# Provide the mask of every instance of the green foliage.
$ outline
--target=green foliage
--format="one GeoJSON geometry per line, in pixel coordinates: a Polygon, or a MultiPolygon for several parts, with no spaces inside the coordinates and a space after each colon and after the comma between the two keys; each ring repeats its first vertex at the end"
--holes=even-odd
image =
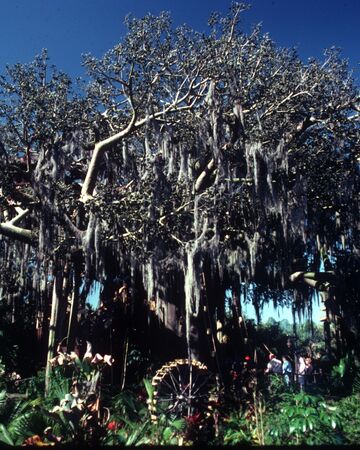
{"type": "Polygon", "coordinates": [[[324,351],[324,341],[323,334],[324,336],[323,328],[322,324],[318,324],[308,320],[297,325],[298,348],[303,349],[305,354],[312,355],[319,355],[320,352],[324,351]]]}
{"type": "Polygon", "coordinates": [[[7,409],[6,414],[6,419],[3,414],[1,425],[0,440],[11,445],[21,445],[29,437],[36,435],[42,435],[45,429],[52,424],[52,419],[42,405],[41,399],[36,400],[16,401],[8,401],[6,405],[7,409]]]}
{"type": "Polygon", "coordinates": [[[150,434],[147,439],[144,443],[148,444],[159,445],[177,445],[182,441],[185,428],[186,424],[184,419],[179,419],[171,420],[165,417],[166,416],[161,416],[157,425],[150,434]]]}
{"type": "Polygon", "coordinates": [[[9,445],[14,446],[15,444],[10,434],[6,428],[3,424],[0,424],[0,441],[4,443],[9,445]]]}
{"type": "Polygon", "coordinates": [[[64,367],[56,367],[50,374],[49,389],[45,400],[47,405],[53,406],[62,400],[65,396],[70,390],[70,385],[71,381],[69,377],[65,375],[64,367]]]}
{"type": "Polygon", "coordinates": [[[274,374],[269,374],[267,378],[267,387],[268,395],[267,395],[269,403],[277,402],[282,395],[290,392],[294,392],[296,388],[294,384],[287,385],[284,380],[283,376],[274,374]]]}
{"type": "Polygon", "coordinates": [[[0,390],[0,423],[5,415],[6,417],[7,411],[7,405],[6,390],[2,390],[1,392],[0,390]]]}
{"type": "Polygon", "coordinates": [[[340,400],[337,405],[342,425],[344,435],[348,444],[358,444],[360,441],[360,394],[358,393],[347,397],[340,400]]]}
{"type": "Polygon", "coordinates": [[[344,441],[341,431],[341,419],[337,407],[327,403],[320,397],[309,395],[303,392],[293,395],[287,395],[283,396],[283,400],[273,412],[273,413],[266,417],[267,444],[280,444],[284,445],[293,444],[313,445],[328,444],[338,444],[344,441]]]}
{"type": "MultiPolygon", "coordinates": [[[[333,445],[346,443],[357,444],[360,439],[360,394],[355,394],[335,401],[327,401],[320,397],[301,392],[282,391],[282,377],[269,377],[273,379],[273,393],[269,393],[266,404],[260,394],[244,407],[228,412],[223,408],[219,417],[218,435],[209,438],[206,442],[224,445],[333,445]]],[[[103,445],[168,445],[197,444],[196,440],[189,440],[189,425],[185,419],[172,420],[163,415],[159,417],[157,423],[151,421],[145,400],[152,397],[154,388],[149,380],[144,380],[144,388],[136,391],[124,391],[114,396],[108,405],[111,416],[106,423],[103,435],[98,442],[103,445]]],[[[62,438],[62,442],[75,442],[74,437],[78,432],[75,418],[65,411],[54,414],[49,413],[48,406],[58,402],[68,384],[61,382],[61,370],[53,378],[59,382],[59,389],[52,389],[52,398],[21,401],[6,398],[6,391],[0,392],[0,401],[2,412],[0,419],[0,442],[9,445],[22,445],[25,440],[38,435],[42,442],[46,442],[45,429],[51,427],[53,434],[62,438]]],[[[204,433],[204,429],[199,429],[197,433],[204,433]]]]}
{"type": "Polygon", "coordinates": [[[332,371],[332,377],[335,378],[342,380],[344,376],[346,371],[346,360],[345,358],[341,358],[338,364],[339,365],[333,366],[332,371]]]}
{"type": "Polygon", "coordinates": [[[50,380],[50,388],[48,392],[48,407],[53,402],[58,403],[49,411],[57,422],[57,430],[66,442],[74,440],[79,443],[90,442],[95,444],[104,433],[108,415],[107,411],[101,406],[101,375],[104,368],[112,364],[113,358],[109,355],[92,354],[92,345],[87,341],[87,349],[81,360],[75,352],[68,353],[58,350],[58,355],[49,361],[53,368],[50,380]]]}
{"type": "MultiPolygon", "coordinates": [[[[137,395],[133,392],[129,391],[124,391],[115,396],[111,405],[112,414],[108,424],[108,432],[101,442],[105,445],[178,445],[185,436],[186,427],[186,423],[184,419],[180,419],[172,420],[164,415],[160,415],[156,424],[151,420],[145,399],[144,393],[140,391],[142,395],[137,395]]],[[[152,399],[154,388],[148,379],[143,380],[148,400],[152,399]]]]}
{"type": "Polygon", "coordinates": [[[47,415],[45,411],[40,409],[32,408],[27,411],[15,417],[8,426],[7,428],[10,434],[14,440],[17,444],[22,444],[26,438],[35,435],[42,435],[44,431],[51,422],[51,418],[47,415]]]}
{"type": "Polygon", "coordinates": [[[224,420],[221,428],[223,443],[226,445],[251,444],[252,442],[249,424],[249,422],[246,416],[243,412],[235,411],[231,413],[229,417],[224,420]]]}
{"type": "Polygon", "coordinates": [[[124,391],[117,395],[114,399],[112,406],[114,410],[113,416],[118,420],[139,421],[147,418],[148,414],[147,408],[145,403],[137,400],[132,392],[128,391],[124,391]]]}
{"type": "Polygon", "coordinates": [[[148,379],[144,379],[143,381],[145,386],[148,397],[150,401],[152,401],[155,389],[151,382],[152,381],[148,379]]]}
{"type": "Polygon", "coordinates": [[[338,364],[332,367],[331,376],[331,388],[333,392],[342,395],[349,395],[353,390],[358,388],[359,370],[355,363],[354,358],[352,354],[347,354],[339,360],[338,364]]]}

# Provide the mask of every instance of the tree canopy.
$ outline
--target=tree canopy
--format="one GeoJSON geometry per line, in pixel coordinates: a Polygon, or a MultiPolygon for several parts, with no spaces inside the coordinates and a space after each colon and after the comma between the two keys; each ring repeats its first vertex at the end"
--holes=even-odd
{"type": "Polygon", "coordinates": [[[202,292],[204,288],[211,308],[220,318],[225,308],[225,291],[231,289],[239,302],[240,287],[253,283],[260,293],[269,289],[273,294],[294,289],[295,308],[304,309],[310,298],[310,287],[290,283],[290,275],[297,271],[320,272],[321,262],[338,276],[337,293],[342,311],[351,316],[351,326],[359,329],[359,126],[360,94],[345,61],[335,48],[326,52],[323,60],[302,61],[293,49],[281,49],[256,26],[248,35],[241,30],[240,18],[247,5],[234,4],[226,18],[215,14],[209,19],[209,32],[203,35],[184,26],[173,28],[169,14],[126,19],[127,35],[101,58],[85,55],[86,81],[76,85],[69,77],[50,65],[45,51],[31,63],[8,67],[0,79],[1,295],[18,312],[24,307],[24,299],[32,305],[38,328],[47,323],[50,304],[59,301],[59,311],[53,311],[52,320],[59,340],[66,335],[66,325],[59,316],[70,317],[68,303],[84,300],[94,280],[101,282],[103,302],[111,301],[118,286],[115,280],[124,280],[131,291],[132,310],[154,301],[156,314],[165,325],[187,341],[191,354],[196,358],[202,292]]]}

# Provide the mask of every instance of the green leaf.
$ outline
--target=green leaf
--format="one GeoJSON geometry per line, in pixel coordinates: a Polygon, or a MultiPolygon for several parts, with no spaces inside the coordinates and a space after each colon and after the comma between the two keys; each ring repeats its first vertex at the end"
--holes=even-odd
{"type": "Polygon", "coordinates": [[[293,421],[292,424],[295,428],[297,430],[301,430],[302,428],[303,421],[299,419],[297,419],[293,421]]]}
{"type": "Polygon", "coordinates": [[[172,435],[173,433],[172,429],[170,427],[166,427],[164,430],[163,435],[163,439],[166,441],[168,441],[172,435]]]}
{"type": "Polygon", "coordinates": [[[75,354],[74,357],[74,359],[73,359],[75,367],[81,369],[82,367],[82,363],[78,355],[75,354]]]}
{"type": "Polygon", "coordinates": [[[326,405],[326,408],[331,411],[336,411],[337,407],[336,409],[336,406],[330,406],[326,405]]]}
{"type": "Polygon", "coordinates": [[[6,428],[3,424],[0,424],[0,441],[12,446],[16,445],[15,444],[10,435],[10,434],[6,428]]]}
{"type": "Polygon", "coordinates": [[[154,399],[153,398],[153,396],[155,389],[153,385],[152,385],[150,380],[149,379],[145,379],[143,380],[144,382],[145,388],[147,392],[147,394],[150,400],[154,399]]]}
{"type": "Polygon", "coordinates": [[[127,446],[136,445],[137,443],[137,441],[143,433],[146,427],[148,426],[149,422],[145,422],[142,427],[137,427],[133,433],[128,437],[126,444],[127,446]]]}
{"type": "Polygon", "coordinates": [[[172,422],[171,425],[173,427],[177,430],[182,430],[185,426],[185,420],[183,419],[177,419],[172,422]]]}
{"type": "Polygon", "coordinates": [[[345,359],[342,358],[340,361],[338,368],[339,366],[339,374],[341,377],[345,377],[344,376],[346,369],[346,364],[345,359]]]}

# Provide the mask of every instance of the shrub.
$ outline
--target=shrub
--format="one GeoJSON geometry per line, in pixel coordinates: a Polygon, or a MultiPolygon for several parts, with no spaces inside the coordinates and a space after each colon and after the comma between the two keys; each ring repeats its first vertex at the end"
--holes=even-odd
{"type": "Polygon", "coordinates": [[[338,409],[342,424],[344,435],[348,444],[358,444],[360,441],[360,393],[357,393],[342,399],[338,403],[338,409]]]}
{"type": "Polygon", "coordinates": [[[310,445],[333,444],[343,443],[345,440],[341,431],[341,417],[337,407],[325,402],[323,398],[301,392],[294,395],[289,394],[283,396],[283,400],[274,411],[270,415],[266,416],[266,444],[285,445],[310,445]]]}

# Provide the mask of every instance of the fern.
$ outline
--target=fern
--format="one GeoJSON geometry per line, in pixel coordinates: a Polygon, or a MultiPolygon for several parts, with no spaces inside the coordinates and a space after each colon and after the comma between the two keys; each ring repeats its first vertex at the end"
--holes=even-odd
{"type": "MultiPolygon", "coordinates": [[[[35,434],[40,434],[33,432],[30,425],[31,423],[31,412],[29,411],[15,417],[10,423],[7,428],[9,433],[16,445],[21,445],[25,440],[27,438],[35,434]]],[[[43,427],[40,432],[41,435],[44,428],[43,427]]]]}
{"type": "Polygon", "coordinates": [[[11,402],[7,402],[7,415],[5,423],[1,424],[0,435],[0,441],[8,443],[12,440],[13,444],[11,445],[21,445],[25,439],[35,434],[42,435],[45,428],[50,425],[51,418],[39,408],[39,399],[34,400],[11,402]]]}

